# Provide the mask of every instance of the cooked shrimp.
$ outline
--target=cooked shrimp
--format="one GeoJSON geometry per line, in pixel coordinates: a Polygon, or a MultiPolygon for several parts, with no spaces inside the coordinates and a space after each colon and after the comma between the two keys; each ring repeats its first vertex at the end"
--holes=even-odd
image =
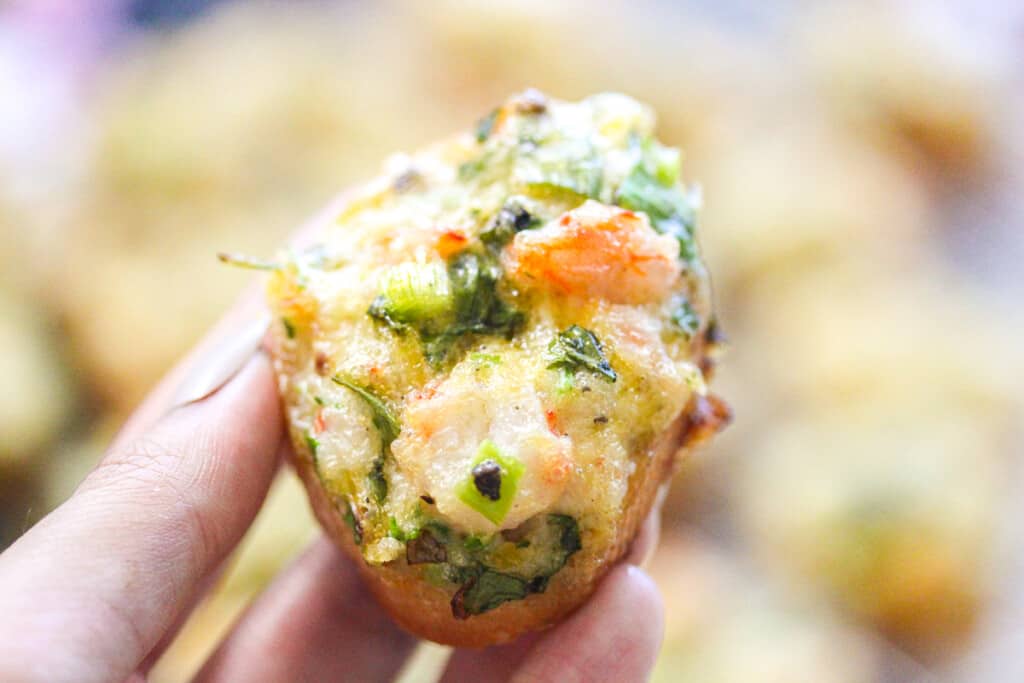
{"type": "Polygon", "coordinates": [[[644,215],[588,199],[582,206],[564,214],[557,220],[540,229],[519,233],[506,251],[505,269],[522,287],[547,289],[561,294],[605,299],[614,303],[641,304],[657,300],[665,296],[680,276],[681,268],[677,258],[679,248],[675,239],[655,232],[644,215]]]}
{"type": "Polygon", "coordinates": [[[402,433],[391,447],[397,462],[436,503],[437,509],[446,519],[462,528],[479,533],[492,533],[497,529],[514,528],[534,515],[550,507],[563,491],[573,470],[570,439],[551,433],[546,414],[535,391],[498,371],[484,379],[475,375],[470,368],[459,367],[433,394],[415,396],[405,411],[402,433]],[[498,523],[494,524],[459,498],[458,487],[473,468],[473,461],[485,439],[494,443],[500,452],[522,464],[523,472],[508,514],[498,523]]]}

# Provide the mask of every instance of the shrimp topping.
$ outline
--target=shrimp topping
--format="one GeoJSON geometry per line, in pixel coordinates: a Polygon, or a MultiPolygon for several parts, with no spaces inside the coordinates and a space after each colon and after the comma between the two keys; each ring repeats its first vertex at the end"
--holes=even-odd
{"type": "Polygon", "coordinates": [[[645,215],[589,200],[581,206],[563,214],[560,218],[540,229],[520,232],[507,249],[504,258],[505,271],[523,288],[540,288],[566,295],[604,299],[613,303],[641,304],[659,300],[669,292],[680,277],[681,267],[677,258],[679,246],[673,237],[656,233],[645,215]]]}
{"type": "Polygon", "coordinates": [[[460,528],[475,533],[492,533],[498,529],[514,528],[532,516],[550,508],[560,496],[573,472],[572,443],[567,437],[554,434],[549,428],[546,413],[535,391],[515,378],[497,372],[478,378],[469,362],[457,367],[450,378],[439,386],[433,395],[415,394],[404,414],[402,432],[391,446],[397,463],[435,502],[437,511],[460,528]],[[500,521],[489,520],[458,496],[459,484],[467,479],[478,464],[473,461],[484,442],[490,442],[501,455],[522,465],[514,499],[500,521]]]}

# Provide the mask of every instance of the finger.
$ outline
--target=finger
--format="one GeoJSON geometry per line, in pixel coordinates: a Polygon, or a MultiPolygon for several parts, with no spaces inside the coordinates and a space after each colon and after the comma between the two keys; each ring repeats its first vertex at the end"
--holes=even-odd
{"type": "Polygon", "coordinates": [[[617,682],[646,680],[653,665],[662,639],[663,623],[663,605],[657,589],[652,580],[639,568],[624,563],[615,568],[601,583],[597,591],[578,611],[548,632],[527,637],[510,645],[478,651],[461,650],[454,653],[442,681],[502,681],[617,682]]]}
{"type": "Polygon", "coordinates": [[[415,639],[398,628],[367,591],[354,564],[326,539],[319,539],[302,557],[277,579],[247,612],[196,678],[203,683],[243,681],[277,682],[350,681],[367,682],[392,680],[415,645],[415,639]]]}
{"type": "Polygon", "coordinates": [[[627,564],[618,566],[603,580],[597,592],[581,609],[540,639],[511,679],[515,681],[558,681],[562,683],[643,681],[647,679],[655,662],[663,634],[664,609],[661,597],[652,579],[639,568],[627,564]]]}
{"type": "MultiPolygon", "coordinates": [[[[265,305],[261,287],[254,283],[245,290],[235,305],[185,359],[167,374],[133,413],[113,441],[115,445],[129,441],[150,427],[174,405],[199,400],[223,384],[239,370],[245,360],[262,342],[268,325],[271,321],[265,305]]],[[[349,192],[343,192],[297,230],[289,241],[290,249],[304,249],[314,243],[319,229],[332,222],[350,199],[349,192]]]]}
{"type": "Polygon", "coordinates": [[[158,641],[193,596],[197,583],[214,568],[237,542],[259,508],[274,473],[283,430],[271,366],[265,354],[257,353],[221,388],[205,398],[173,409],[145,434],[121,441],[67,502],[47,517],[0,557],[0,680],[102,681],[126,678],[158,641]]]}
{"type": "Polygon", "coordinates": [[[112,443],[112,447],[123,446],[147,431],[176,405],[183,405],[204,398],[231,379],[244,365],[263,342],[270,320],[258,286],[253,285],[246,290],[235,305],[185,357],[164,376],[122,426],[112,443]]]}
{"type": "Polygon", "coordinates": [[[542,635],[534,633],[523,636],[511,644],[479,649],[457,650],[452,654],[440,683],[460,683],[464,681],[474,681],[474,683],[503,683],[511,679],[515,672],[525,660],[528,654],[542,635]]]}

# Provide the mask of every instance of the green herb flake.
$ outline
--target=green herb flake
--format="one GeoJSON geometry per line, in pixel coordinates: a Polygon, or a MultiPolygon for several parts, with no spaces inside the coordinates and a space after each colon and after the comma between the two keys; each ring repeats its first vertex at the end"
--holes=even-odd
{"type": "Polygon", "coordinates": [[[542,199],[572,198],[578,200],[589,198],[598,198],[603,184],[604,172],[603,162],[595,149],[588,143],[572,140],[566,140],[541,144],[531,151],[518,154],[513,173],[513,184],[526,194],[542,199]]]}
{"type": "Polygon", "coordinates": [[[551,369],[559,369],[569,372],[574,372],[579,369],[584,369],[594,373],[611,382],[615,382],[618,376],[605,356],[602,345],[593,332],[574,324],[558,334],[549,346],[548,352],[551,360],[548,366],[551,369]]]}
{"type": "Polygon", "coordinates": [[[265,261],[242,254],[222,252],[217,254],[218,260],[228,265],[251,270],[270,271],[280,270],[283,267],[277,263],[265,261]]]}
{"type": "Polygon", "coordinates": [[[319,441],[308,432],[304,432],[304,440],[307,447],[313,459],[316,460],[318,448],[319,448],[319,441]]]}
{"type": "Polygon", "coordinates": [[[466,550],[471,553],[478,553],[486,547],[486,542],[481,536],[471,535],[465,538],[463,545],[466,550]]]}
{"type": "Polygon", "coordinates": [[[378,504],[382,504],[386,500],[388,489],[388,484],[383,469],[385,460],[381,457],[376,460],[372,469],[368,477],[370,489],[374,499],[378,504]]]}
{"type": "Polygon", "coordinates": [[[495,525],[501,524],[511,507],[518,488],[518,483],[526,468],[519,460],[501,453],[495,444],[488,439],[481,442],[477,455],[472,463],[473,470],[465,480],[459,484],[456,490],[457,497],[464,503],[481,514],[495,525]],[[497,491],[480,491],[479,480],[476,472],[479,466],[484,463],[492,463],[497,470],[497,491]]]}
{"type": "Polygon", "coordinates": [[[459,165],[458,170],[458,177],[461,182],[468,182],[479,176],[487,165],[487,159],[484,157],[467,161],[459,165]]]}
{"type": "Polygon", "coordinates": [[[388,536],[402,542],[410,542],[416,539],[422,533],[418,528],[411,531],[407,531],[400,526],[397,520],[394,516],[390,516],[388,520],[388,536]]]}
{"type": "Polygon", "coordinates": [[[391,413],[383,401],[369,390],[351,381],[339,376],[335,376],[331,378],[334,383],[349,389],[362,398],[371,409],[373,423],[380,433],[385,449],[397,437],[400,431],[400,426],[397,420],[391,413]]]}
{"type": "Polygon", "coordinates": [[[361,523],[355,513],[351,501],[346,502],[346,510],[344,516],[344,520],[351,530],[353,534],[354,541],[357,545],[361,545],[363,540],[363,531],[361,523]]]}
{"type": "Polygon", "coordinates": [[[294,339],[296,335],[296,328],[294,324],[286,317],[282,317],[281,320],[286,333],[286,336],[290,339],[294,339]]]}
{"type": "Polygon", "coordinates": [[[499,115],[500,109],[496,108],[477,122],[474,133],[476,141],[481,144],[487,140],[493,131],[496,122],[499,115]]]}
{"type": "Polygon", "coordinates": [[[675,328],[688,339],[692,338],[697,332],[700,326],[700,319],[686,298],[681,297],[673,301],[673,308],[670,319],[675,328]]]}

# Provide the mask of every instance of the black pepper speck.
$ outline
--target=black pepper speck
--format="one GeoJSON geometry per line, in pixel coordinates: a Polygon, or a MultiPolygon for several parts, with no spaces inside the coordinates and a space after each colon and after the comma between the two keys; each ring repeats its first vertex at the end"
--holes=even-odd
{"type": "Polygon", "coordinates": [[[493,501],[499,500],[501,493],[501,468],[494,460],[488,459],[473,468],[472,473],[476,489],[485,497],[493,501]]]}

